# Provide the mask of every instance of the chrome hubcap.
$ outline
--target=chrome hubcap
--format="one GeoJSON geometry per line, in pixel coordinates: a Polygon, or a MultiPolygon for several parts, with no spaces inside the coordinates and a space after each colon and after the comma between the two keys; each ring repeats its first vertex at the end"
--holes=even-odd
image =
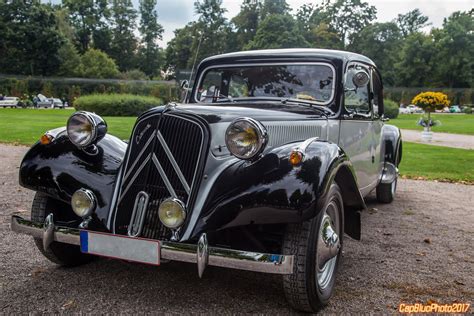
{"type": "Polygon", "coordinates": [[[318,284],[321,289],[325,289],[329,285],[335,270],[337,258],[340,247],[340,240],[337,233],[339,231],[339,208],[335,201],[332,201],[327,207],[324,213],[319,230],[318,236],[316,274],[318,284]]]}

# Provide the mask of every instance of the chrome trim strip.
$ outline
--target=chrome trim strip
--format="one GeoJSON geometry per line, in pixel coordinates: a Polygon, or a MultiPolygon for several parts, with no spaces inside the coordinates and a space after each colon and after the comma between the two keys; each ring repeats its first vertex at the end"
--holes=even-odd
{"type": "Polygon", "coordinates": [[[320,65],[329,67],[332,71],[333,77],[332,83],[331,96],[327,102],[314,101],[316,104],[325,106],[330,104],[333,100],[335,96],[336,86],[336,74],[335,67],[331,64],[327,62],[274,62],[270,62],[268,63],[250,63],[228,64],[217,64],[206,67],[203,71],[200,72],[200,76],[198,80],[193,98],[194,98],[194,102],[201,103],[197,98],[198,89],[202,82],[203,77],[210,69],[217,68],[230,68],[254,66],[254,67],[267,66],[277,66],[281,65],[285,66],[292,65],[320,65]]]}
{"type": "Polygon", "coordinates": [[[128,235],[131,237],[136,237],[140,235],[142,230],[143,224],[145,219],[148,206],[149,196],[146,192],[140,191],[137,195],[135,201],[133,210],[130,222],[128,228],[128,235]],[[134,234],[134,229],[136,231],[134,234]],[[138,226],[138,228],[135,227],[138,226]]]}
{"type": "MultiPolygon", "coordinates": [[[[146,165],[150,159],[150,156],[153,154],[150,154],[142,163],[137,171],[129,182],[129,183],[124,191],[120,194],[118,203],[116,204],[119,205],[122,199],[126,194],[129,189],[138,175],[139,175],[142,170],[146,165]]],[[[115,224],[115,219],[114,221],[114,226],[115,224]]]]}
{"type": "Polygon", "coordinates": [[[145,144],[133,163],[129,168],[122,181],[126,181],[126,180],[131,173],[135,167],[137,163],[140,159],[144,152],[147,148],[155,136],[156,130],[155,130],[145,144]]]}
{"type": "Polygon", "coordinates": [[[191,190],[175,159],[173,155],[164,138],[159,130],[158,129],[157,137],[165,152],[175,171],[187,194],[190,195],[191,190]]]}
{"type": "Polygon", "coordinates": [[[153,152],[152,156],[152,160],[158,170],[159,173],[162,178],[163,181],[169,192],[172,196],[172,197],[177,198],[177,196],[167,176],[157,158],[155,154],[153,152]]]}
{"type": "Polygon", "coordinates": [[[306,140],[299,146],[294,150],[297,150],[304,154],[309,146],[310,145],[315,141],[319,139],[319,137],[313,137],[306,140]]]}
{"type": "MultiPolygon", "coordinates": [[[[267,273],[276,274],[293,274],[294,259],[294,255],[287,255],[260,253],[213,247],[208,247],[208,265],[236,269],[267,273]]],[[[197,245],[164,241],[160,241],[161,255],[162,259],[172,260],[193,263],[197,263],[197,245]]],[[[13,214],[11,221],[11,227],[12,231],[29,235],[39,239],[43,238],[44,224],[29,221],[13,214]]],[[[80,230],[66,227],[55,226],[53,236],[54,240],[59,242],[76,245],[80,246],[80,230]]]]}

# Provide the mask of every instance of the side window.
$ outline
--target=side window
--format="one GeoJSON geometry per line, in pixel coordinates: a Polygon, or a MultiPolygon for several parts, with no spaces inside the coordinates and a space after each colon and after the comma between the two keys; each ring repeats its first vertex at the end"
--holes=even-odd
{"type": "Polygon", "coordinates": [[[249,96],[248,85],[247,81],[242,77],[235,74],[231,76],[229,86],[229,96],[234,97],[247,97],[249,96]]]}
{"type": "Polygon", "coordinates": [[[206,75],[205,79],[202,83],[198,91],[197,99],[202,102],[212,103],[216,96],[216,94],[219,95],[220,88],[222,75],[221,71],[210,70],[206,75]]]}
{"type": "Polygon", "coordinates": [[[365,75],[369,79],[370,73],[368,68],[360,64],[350,64],[347,69],[344,89],[345,93],[344,102],[345,107],[350,113],[367,115],[368,116],[372,114],[372,109],[370,99],[370,85],[368,80],[363,80],[365,75]]]}
{"type": "Polygon", "coordinates": [[[373,108],[374,114],[378,116],[379,115],[383,113],[383,87],[381,79],[379,75],[375,69],[372,69],[372,73],[373,101],[373,108]]]}

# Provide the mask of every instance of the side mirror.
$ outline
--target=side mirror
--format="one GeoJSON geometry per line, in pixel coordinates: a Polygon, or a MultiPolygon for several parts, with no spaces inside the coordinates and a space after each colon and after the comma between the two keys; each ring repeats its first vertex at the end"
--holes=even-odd
{"type": "Polygon", "coordinates": [[[183,89],[187,89],[189,88],[189,84],[188,80],[182,80],[180,84],[180,87],[183,89]]]}
{"type": "Polygon", "coordinates": [[[369,75],[367,72],[363,71],[358,71],[357,74],[356,72],[352,78],[353,84],[357,87],[362,87],[368,84],[369,80],[369,75]]]}

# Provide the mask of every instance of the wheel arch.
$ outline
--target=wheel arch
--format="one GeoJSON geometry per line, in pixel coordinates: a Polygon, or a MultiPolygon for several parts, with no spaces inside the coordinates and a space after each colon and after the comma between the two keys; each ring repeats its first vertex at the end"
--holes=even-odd
{"type": "Polygon", "coordinates": [[[359,191],[355,175],[352,166],[345,164],[339,167],[334,178],[334,182],[338,185],[341,190],[344,206],[344,232],[354,239],[359,240],[361,239],[361,227],[360,210],[366,208],[365,203],[359,191]]]}

